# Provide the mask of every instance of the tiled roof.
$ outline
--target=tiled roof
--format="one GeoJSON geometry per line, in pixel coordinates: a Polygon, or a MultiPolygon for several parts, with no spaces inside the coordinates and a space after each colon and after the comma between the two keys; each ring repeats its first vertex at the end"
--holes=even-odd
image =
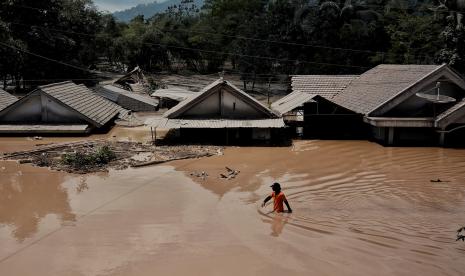
{"type": "Polygon", "coordinates": [[[219,86],[226,86],[230,88],[237,95],[243,98],[245,101],[259,110],[270,118],[275,118],[280,115],[276,113],[262,104],[258,101],[229,82],[222,79],[220,79],[207,86],[201,91],[192,95],[192,96],[176,105],[176,106],[169,110],[164,114],[164,117],[172,119],[175,118],[202,100],[202,96],[206,96],[215,88],[219,86]]]}
{"type": "Polygon", "coordinates": [[[2,110],[4,109],[18,100],[15,96],[12,95],[1,89],[0,90],[0,110],[2,110]]]}
{"type": "Polygon", "coordinates": [[[436,117],[436,121],[439,121],[450,115],[461,108],[465,106],[465,99],[463,99],[463,100],[457,103],[442,113],[436,117]]]}
{"type": "Polygon", "coordinates": [[[310,94],[319,95],[328,99],[332,98],[343,90],[353,81],[358,78],[358,76],[352,75],[297,75],[292,77],[292,91],[298,91],[310,94]]]}
{"type": "Polygon", "coordinates": [[[163,118],[158,120],[154,120],[147,123],[153,127],[157,127],[163,129],[170,129],[193,128],[199,128],[204,129],[208,128],[213,129],[236,128],[282,128],[286,126],[282,118],[265,119],[245,120],[223,119],[171,119],[163,118]]]}
{"type": "Polygon", "coordinates": [[[179,88],[167,88],[165,89],[160,89],[155,91],[155,92],[150,96],[162,99],[164,98],[169,99],[180,102],[192,96],[198,92],[194,92],[179,88]]]}
{"type": "Polygon", "coordinates": [[[316,95],[298,91],[295,91],[273,103],[271,106],[272,109],[279,112],[280,114],[284,114],[289,112],[300,106],[301,106],[305,103],[312,101],[314,100],[312,100],[316,95]]]}
{"type": "Polygon", "coordinates": [[[39,87],[39,90],[51,97],[80,113],[96,126],[101,127],[115,117],[127,111],[119,106],[97,95],[83,85],[77,85],[72,82],[68,81],[65,82],[47,85],[39,87]]]}
{"type": "Polygon", "coordinates": [[[463,99],[442,113],[437,116],[435,122],[436,126],[442,127],[444,124],[448,124],[449,123],[445,122],[449,120],[447,118],[451,116],[456,112],[465,107],[465,99],[463,99]]]}
{"type": "Polygon", "coordinates": [[[111,85],[106,85],[97,89],[97,93],[101,96],[120,105],[125,108],[135,111],[153,111],[158,108],[159,100],[152,98],[146,94],[140,94],[122,89],[118,87],[111,85]]]}
{"type": "Polygon", "coordinates": [[[380,65],[363,74],[352,82],[349,86],[331,100],[336,104],[360,114],[368,114],[374,111],[380,106],[421,80],[443,66],[436,65],[380,65]]]}

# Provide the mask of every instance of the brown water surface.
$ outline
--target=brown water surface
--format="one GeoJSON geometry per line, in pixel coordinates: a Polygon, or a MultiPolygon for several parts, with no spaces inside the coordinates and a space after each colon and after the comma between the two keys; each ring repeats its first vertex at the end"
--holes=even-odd
{"type": "Polygon", "coordinates": [[[180,161],[164,166],[116,171],[101,175],[77,176],[5,162],[0,163],[0,275],[282,275],[458,275],[463,275],[465,268],[465,243],[455,241],[455,231],[465,223],[465,150],[430,148],[385,148],[373,143],[358,141],[302,141],[289,148],[227,148],[225,155],[206,159],[180,161]],[[272,214],[269,206],[260,209],[260,203],[270,191],[269,184],[280,181],[294,210],[292,214],[272,214]],[[221,180],[219,175],[226,172],[225,165],[241,172],[235,180],[221,180]],[[205,178],[190,176],[192,172],[207,172],[209,176],[205,178]],[[439,179],[444,181],[437,183],[429,181],[439,179]]]}

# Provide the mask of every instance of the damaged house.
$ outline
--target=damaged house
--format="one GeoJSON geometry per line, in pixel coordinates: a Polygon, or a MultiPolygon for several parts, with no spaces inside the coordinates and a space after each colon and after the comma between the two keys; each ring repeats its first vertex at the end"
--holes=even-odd
{"type": "Polygon", "coordinates": [[[128,116],[129,111],[97,95],[83,85],[77,85],[72,82],[71,81],[41,86],[24,97],[13,102],[4,108],[0,110],[0,133],[13,134],[28,134],[32,133],[53,134],[83,134],[88,133],[95,129],[103,128],[109,125],[117,118],[123,118],[128,116]]]}
{"type": "Polygon", "coordinates": [[[205,87],[202,91],[187,99],[165,113],[162,119],[154,125],[160,129],[171,129],[179,140],[186,142],[211,142],[221,144],[246,144],[265,141],[270,142],[281,139],[285,125],[283,119],[275,112],[271,110],[229,82],[222,79],[220,79],[205,87]]]}

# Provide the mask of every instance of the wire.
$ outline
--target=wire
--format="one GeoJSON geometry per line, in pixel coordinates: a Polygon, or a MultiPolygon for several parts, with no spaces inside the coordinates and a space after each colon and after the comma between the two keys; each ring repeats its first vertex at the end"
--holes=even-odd
{"type": "MultiPolygon", "coordinates": [[[[226,52],[210,50],[204,50],[190,47],[174,46],[168,44],[143,42],[142,44],[146,45],[159,46],[163,47],[179,49],[195,51],[210,53],[215,53],[219,54],[235,56],[253,58],[268,60],[272,60],[286,62],[291,62],[311,64],[330,66],[339,67],[367,69],[371,67],[364,66],[350,65],[337,64],[320,62],[314,62],[302,60],[287,59],[277,58],[275,57],[259,56],[242,54],[226,52]]],[[[69,31],[58,30],[50,28],[44,28],[42,29],[53,30],[60,32],[69,33],[94,37],[97,35],[93,34],[89,34],[69,31]]],[[[37,26],[32,26],[41,28],[43,27],[37,26]]],[[[25,25],[24,23],[19,25],[25,25]]],[[[12,23],[15,24],[20,24],[18,23],[12,23]]]]}
{"type": "Polygon", "coordinates": [[[0,45],[7,47],[11,49],[23,52],[28,54],[34,56],[53,62],[55,62],[68,67],[84,71],[92,73],[94,73],[94,72],[86,68],[80,67],[73,65],[57,60],[40,55],[14,46],[1,42],[0,41],[0,45]]]}
{"type": "MultiPolygon", "coordinates": [[[[308,44],[289,42],[284,42],[272,40],[260,39],[241,36],[226,35],[218,33],[204,32],[197,31],[193,30],[163,30],[159,28],[152,25],[152,27],[163,33],[174,33],[178,31],[198,33],[200,34],[215,35],[245,40],[258,41],[272,43],[287,45],[307,47],[324,49],[328,50],[345,51],[363,53],[397,57],[404,58],[406,55],[398,54],[394,54],[386,52],[380,51],[361,50],[339,47],[335,47],[318,45],[308,44]]],[[[95,37],[99,34],[93,34],[77,32],[57,29],[33,25],[12,22],[8,22],[11,24],[31,27],[35,27],[51,31],[87,36],[91,37],[95,37]]],[[[423,58],[432,59],[432,57],[428,55],[417,55],[409,54],[408,57],[417,58],[423,58]]],[[[419,50],[423,48],[408,48],[414,50],[419,50]]]]}

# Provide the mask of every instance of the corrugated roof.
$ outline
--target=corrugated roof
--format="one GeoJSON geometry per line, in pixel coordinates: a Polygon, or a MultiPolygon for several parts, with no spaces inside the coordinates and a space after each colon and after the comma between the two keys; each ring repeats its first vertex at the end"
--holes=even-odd
{"type": "Polygon", "coordinates": [[[58,83],[42,86],[38,88],[42,92],[73,109],[81,114],[94,124],[100,127],[104,125],[121,113],[127,112],[128,111],[115,104],[94,93],[83,85],[77,85],[70,81],[58,83]]]}
{"type": "MultiPolygon", "coordinates": [[[[147,95],[143,94],[138,94],[134,92],[128,91],[112,85],[106,85],[97,89],[99,95],[108,99],[114,102],[120,103],[121,97],[125,97],[138,102],[142,103],[151,107],[154,109],[158,108],[159,101],[147,95]]],[[[123,107],[131,109],[130,106],[123,106],[123,107]]]]}
{"type": "Polygon", "coordinates": [[[179,88],[168,88],[164,89],[161,89],[157,90],[150,96],[155,97],[162,99],[164,98],[169,99],[180,102],[196,94],[198,92],[194,92],[179,88]]]}
{"type": "Polygon", "coordinates": [[[218,86],[226,86],[232,88],[232,91],[236,93],[236,95],[241,97],[252,106],[261,111],[265,115],[271,117],[277,117],[280,115],[265,106],[255,99],[229,82],[222,79],[220,79],[207,86],[199,92],[194,94],[171,109],[167,111],[164,115],[165,118],[175,118],[202,100],[202,96],[207,96],[212,90],[218,86]]]}
{"type": "Polygon", "coordinates": [[[435,65],[380,65],[363,74],[358,78],[354,79],[347,88],[333,98],[332,101],[340,106],[361,114],[368,114],[374,111],[380,106],[443,66],[435,65]]]}
{"type": "Polygon", "coordinates": [[[286,126],[282,118],[267,119],[247,120],[211,119],[170,119],[164,118],[145,122],[150,126],[165,129],[195,128],[202,129],[208,128],[212,129],[233,128],[282,128],[286,126]]]}
{"type": "Polygon", "coordinates": [[[0,110],[2,110],[19,100],[16,97],[1,89],[0,90],[0,110]]]}
{"type": "Polygon", "coordinates": [[[313,101],[312,99],[316,96],[316,95],[298,91],[295,91],[273,103],[271,106],[272,109],[279,112],[279,113],[284,114],[289,112],[304,104],[305,103],[313,101]]]}
{"type": "Polygon", "coordinates": [[[328,99],[332,98],[343,90],[353,81],[360,76],[354,75],[297,75],[292,77],[291,81],[292,90],[293,92],[298,91],[306,93],[311,94],[319,95],[328,99]]]}

